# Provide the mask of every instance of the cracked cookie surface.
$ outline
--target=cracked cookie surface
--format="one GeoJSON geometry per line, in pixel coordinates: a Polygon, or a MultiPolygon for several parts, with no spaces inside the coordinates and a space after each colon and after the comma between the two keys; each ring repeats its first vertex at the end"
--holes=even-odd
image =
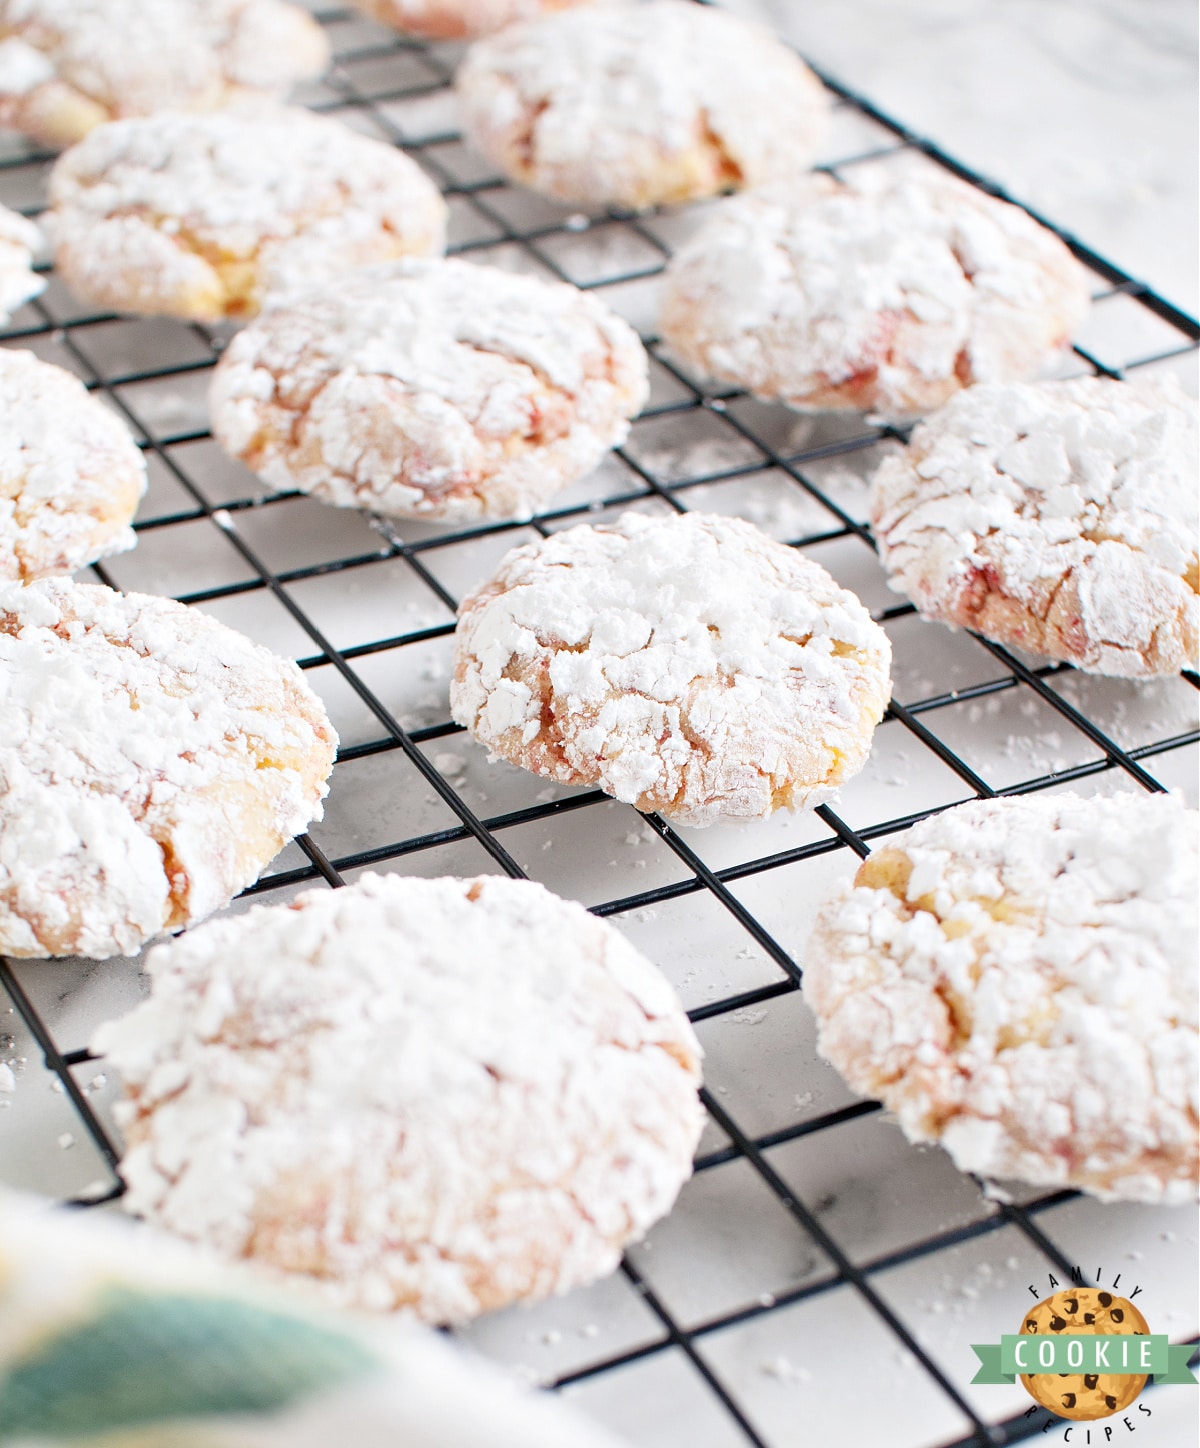
{"type": "Polygon", "coordinates": [[[890,644],[857,598],[811,560],[739,519],[690,513],[660,518],[629,513],[613,526],[571,528],[514,550],[460,607],[450,705],[454,718],[497,755],[563,784],[591,784],[643,811],[658,811],[680,824],[703,825],[818,804],[861,768],[890,693],[890,644]]]}
{"type": "Polygon", "coordinates": [[[576,4],[621,3],[621,0],[351,0],[352,5],[363,14],[403,32],[433,39],[462,39],[490,34],[517,22],[548,12],[565,9],[576,4]]]}
{"type": "Polygon", "coordinates": [[[762,398],[808,409],[861,409],[896,417],[928,410],[974,382],[1010,382],[1034,376],[1068,340],[1089,307],[1086,273],[1060,240],[1015,206],[996,200],[926,163],[888,161],[849,168],[841,181],[818,173],[725,202],[668,264],[661,319],[662,334],[674,352],[692,371],[739,385],[762,398]]]}
{"type": "Polygon", "coordinates": [[[201,920],[254,880],[281,847],[320,813],[337,741],[320,703],[295,667],[206,615],[171,600],[54,579],[28,584],[0,583],[0,953],[21,956],[134,954],[150,937],[201,920]]]}
{"type": "Polygon", "coordinates": [[[589,471],[610,447],[622,442],[648,391],[646,356],[635,331],[593,297],[572,287],[455,260],[403,262],[365,270],[331,288],[290,295],[233,338],[214,374],[210,400],[213,432],[222,445],[276,488],[300,488],[336,505],[368,508],[392,515],[459,521],[530,516],[555,492],[589,471]]]}
{"type": "Polygon", "coordinates": [[[1200,546],[1200,506],[1197,499],[1197,408],[1172,378],[1129,381],[1092,379],[970,388],[916,428],[905,451],[885,459],[872,480],[871,513],[876,539],[893,587],[909,596],[926,617],[976,630],[988,637],[1092,672],[1129,677],[1165,675],[1200,666],[1200,604],[1197,575],[1200,546]]]}
{"type": "Polygon", "coordinates": [[[59,158],[51,174],[46,225],[54,244],[56,266],[78,295],[99,306],[208,321],[255,316],[268,293],[329,282],[355,267],[443,250],[446,207],[435,186],[412,160],[394,148],[309,112],[265,103],[230,111],[193,115],[177,113],[107,123],[59,158]]]}
{"type": "Polygon", "coordinates": [[[16,128],[53,149],[71,145],[104,121],[171,110],[209,111],[248,96],[283,94],[296,82],[319,75],[329,62],[329,49],[320,25],[302,9],[283,0],[0,0],[0,125],[16,128]]]}
{"type": "Polygon", "coordinates": [[[645,5],[582,8],[521,24],[473,47],[455,77],[466,129],[476,144],[513,179],[561,201],[639,209],[763,183],[806,170],[825,134],[829,104],[825,90],[795,53],[766,30],[720,10],[676,0],[653,0],[645,5]]]}
{"type": "Polygon", "coordinates": [[[146,462],[126,426],[73,375],[26,352],[0,349],[0,581],[24,580],[69,573],[100,558],[134,547],[136,539],[130,526],[146,488],[146,462]]]}
{"type": "Polygon", "coordinates": [[[151,953],[152,996],[125,1019],[103,1026],[92,1043],[122,1075],[128,1101],[117,1109],[129,1148],[123,1163],[130,1210],[226,1255],[309,1277],[340,1303],[378,1310],[407,1310],[431,1322],[460,1321],[511,1302],[564,1291],[615,1269],[622,1249],[667,1211],[688,1175],[701,1127],[699,1045],[668,982],[614,928],[534,883],[500,878],[424,879],[368,875],[346,889],[307,891],[292,903],[216,921],[151,953]]]}
{"type": "Polygon", "coordinates": [[[820,1023],[819,1048],[856,1091],[881,1099],[912,1141],[939,1140],[962,1170],[1049,1187],[1077,1187],[1104,1198],[1180,1204],[1197,1199],[1197,816],[1173,797],[1120,794],[1107,799],[1065,795],[995,798],[954,807],[887,841],[860,866],[853,889],[823,907],[807,950],[803,990],[820,1023]]]}

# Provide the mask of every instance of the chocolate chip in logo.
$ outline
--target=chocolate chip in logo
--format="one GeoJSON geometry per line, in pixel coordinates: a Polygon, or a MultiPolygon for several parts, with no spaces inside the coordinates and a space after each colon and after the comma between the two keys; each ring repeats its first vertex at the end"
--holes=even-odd
{"type": "Polygon", "coordinates": [[[1065,1319],[1055,1315],[1051,1320],[1049,1325],[1051,1331],[1058,1332],[1067,1326],[1065,1319]]]}
{"type": "Polygon", "coordinates": [[[1085,1313],[1084,1318],[1084,1323],[1087,1325],[1094,1325],[1095,1321],[1095,1317],[1094,1313],[1085,1313]]]}
{"type": "Polygon", "coordinates": [[[1087,1390],[1094,1390],[1098,1384],[1098,1375],[1094,1374],[1089,1374],[1084,1376],[1084,1385],[1087,1390]]]}
{"type": "Polygon", "coordinates": [[[1123,1322],[1125,1315],[1123,1309],[1117,1308],[1112,1308],[1110,1315],[1112,1321],[1119,1324],[1119,1323],[1123,1322]]]}
{"type": "Polygon", "coordinates": [[[1065,1310],[1069,1316],[1073,1316],[1078,1310],[1078,1299],[1070,1299],[1064,1303],[1065,1310]]]}
{"type": "Polygon", "coordinates": [[[1025,1326],[1026,1331],[1031,1334],[1036,1334],[1038,1330],[1038,1326],[1036,1320],[1032,1319],[1026,1319],[1025,1326]]]}
{"type": "Polygon", "coordinates": [[[1106,1292],[1101,1292],[1099,1295],[1099,1301],[1101,1306],[1107,1308],[1111,1306],[1113,1300],[1112,1295],[1106,1292]]]}
{"type": "Polygon", "coordinates": [[[1106,1395],[1105,1400],[1106,1406],[1111,1410],[1115,1411],[1117,1407],[1117,1401],[1115,1395],[1106,1395]]]}
{"type": "Polygon", "coordinates": [[[1070,1410],[1076,1406],[1076,1393],[1067,1393],[1062,1397],[1062,1402],[1065,1409],[1070,1410]]]}

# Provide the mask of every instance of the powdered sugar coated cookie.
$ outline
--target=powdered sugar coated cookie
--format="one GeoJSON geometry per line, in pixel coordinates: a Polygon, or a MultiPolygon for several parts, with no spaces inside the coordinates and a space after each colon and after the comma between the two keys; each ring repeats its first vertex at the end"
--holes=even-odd
{"type": "Polygon", "coordinates": [[[721,10],[677,0],[652,0],[647,5],[582,8],[517,25],[472,48],[455,78],[467,131],[476,144],[512,178],[550,196],[583,204],[638,208],[708,195],[803,172],[824,136],[829,106],[825,90],[796,54],[767,31],[721,10]]]}
{"type": "Polygon", "coordinates": [[[350,0],[356,9],[376,20],[402,31],[434,39],[468,38],[492,33],[514,23],[548,11],[564,9],[573,4],[606,3],[606,0],[350,0]]]}
{"type": "Polygon", "coordinates": [[[481,517],[528,517],[559,489],[593,468],[607,449],[623,440],[648,391],[646,356],[634,331],[593,297],[569,286],[455,260],[407,261],[366,270],[336,286],[288,296],[235,337],[215,370],[210,399],[213,432],[220,442],[276,488],[300,488],[337,505],[365,507],[396,515],[463,521],[481,517]]]}
{"type": "Polygon", "coordinates": [[[1051,1187],[1075,1186],[1102,1197],[1180,1204],[1197,1198],[1197,815],[1172,798],[1128,795],[1087,799],[1067,794],[980,800],[929,818],[881,847],[862,864],[851,892],[824,907],[808,947],[803,988],[820,1024],[820,1049],[857,1091],[880,1097],[912,1140],[940,1140],[961,1169],[1051,1187]]]}
{"type": "Polygon", "coordinates": [[[613,1270],[622,1248],[667,1211],[689,1171],[701,1124],[698,1043],[669,985],[614,928],[533,883],[496,878],[431,880],[368,875],[347,889],[309,891],[292,903],[213,922],[151,952],[152,998],[123,1020],[103,1026],[92,1043],[122,1075],[129,1102],[118,1109],[129,1149],[124,1161],[128,1209],[227,1254],[310,1277],[341,1303],[381,1310],[407,1309],[430,1321],[462,1320],[513,1301],[565,1290],[613,1270]]]}
{"type": "Polygon", "coordinates": [[[0,0],[0,124],[17,129],[54,148],[71,145],[105,120],[170,110],[214,110],[246,95],[278,94],[325,69],[330,55],[322,29],[310,15],[284,0],[0,0]]]}
{"type": "Polygon", "coordinates": [[[144,458],[123,422],[89,394],[77,377],[26,352],[0,349],[0,581],[33,579],[52,574],[69,573],[101,557],[134,547],[136,539],[130,526],[147,483],[144,458]]]}
{"type": "Polygon", "coordinates": [[[961,393],[916,429],[905,452],[886,458],[873,479],[871,506],[876,537],[894,586],[911,597],[925,615],[1093,672],[1141,678],[1200,666],[1200,599],[1197,594],[1200,512],[1197,496],[1197,408],[1173,379],[1133,382],[1093,378],[1035,384],[978,386],[961,393]]]}
{"type": "Polygon", "coordinates": [[[38,226],[19,215],[0,205],[0,323],[6,323],[16,309],[44,290],[46,281],[32,270],[32,256],[41,244],[41,236],[38,226]]]}
{"type": "Polygon", "coordinates": [[[265,105],[200,115],[172,113],[102,125],[58,160],[51,175],[49,227],[57,266],[77,293],[100,306],[208,320],[255,315],[268,292],[331,281],[354,267],[443,249],[446,208],[435,186],[412,160],[396,149],[303,110],[265,105]]]}
{"type": "Polygon", "coordinates": [[[661,322],[663,335],[688,368],[744,387],[761,397],[805,408],[858,408],[896,416],[931,409],[971,382],[1008,382],[1033,376],[1067,340],[1089,306],[1086,274],[1061,241],[1018,208],[996,200],[927,164],[885,162],[848,168],[840,181],[822,173],[729,201],[679,251],[668,267],[661,322]]]}
{"type": "Polygon", "coordinates": [[[761,817],[779,808],[818,804],[861,767],[889,696],[890,643],[858,600],[811,560],[739,519],[689,513],[659,519],[628,513],[614,526],[573,528],[509,553],[492,579],[462,601],[450,702],[453,716],[497,755],[562,783],[596,785],[616,798],[688,825],[761,817]]]}
{"type": "Polygon", "coordinates": [[[0,583],[0,953],[22,956],[130,954],[154,935],[202,919],[254,880],[280,847],[319,815],[337,740],[319,702],[295,667],[211,618],[173,601],[55,579],[30,584],[0,583]]]}

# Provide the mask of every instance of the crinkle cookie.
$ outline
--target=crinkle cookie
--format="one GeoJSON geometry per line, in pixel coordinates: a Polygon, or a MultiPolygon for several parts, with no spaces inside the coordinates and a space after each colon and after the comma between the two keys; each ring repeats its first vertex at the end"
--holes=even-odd
{"type": "Polygon", "coordinates": [[[148,958],[152,997],[123,1020],[102,1026],[92,1045],[121,1073],[128,1100],[117,1109],[127,1144],[125,1206],[153,1222],[222,1252],[311,1279],[341,1304],[386,1311],[405,1309],[430,1322],[460,1321],[511,1302],[561,1292],[613,1270],[624,1247],[667,1211],[688,1175],[703,1116],[697,1095],[700,1049],[666,980],[614,928],[533,883],[492,877],[469,880],[366,876],[348,889],[307,891],[293,902],[214,922],[154,950],[148,958]]]}
{"type": "Polygon", "coordinates": [[[829,103],[825,90],[795,53],[766,30],[720,10],[679,0],[654,0],[641,6],[587,7],[516,25],[472,48],[455,78],[467,132],[475,143],[513,179],[559,200],[589,205],[616,205],[633,209],[694,198],[799,174],[809,166],[825,133],[829,103]]]}
{"type": "Polygon", "coordinates": [[[1200,667],[1200,599],[1197,594],[1200,512],[1197,494],[1197,408],[1173,379],[1131,382],[1093,379],[973,387],[917,427],[905,452],[886,458],[873,479],[871,506],[875,534],[893,586],[910,597],[925,616],[976,630],[987,637],[1098,673],[1140,678],[1200,667]]]}
{"type": "Polygon", "coordinates": [[[354,267],[443,249],[446,208],[435,186],[412,160],[395,148],[304,110],[266,105],[199,115],[171,113],[101,125],[57,161],[50,179],[51,210],[46,218],[59,270],[80,296],[100,306],[210,321],[253,316],[270,291],[331,282],[354,267]]]}
{"type": "Polygon", "coordinates": [[[299,488],[340,506],[364,507],[399,516],[452,520],[528,517],[553,494],[594,467],[607,449],[623,440],[648,391],[646,355],[635,332],[591,295],[567,286],[455,260],[409,261],[367,270],[330,287],[287,296],[234,338],[214,373],[210,399],[213,432],[223,446],[277,488],[299,488]]]}
{"type": "Polygon", "coordinates": [[[32,270],[32,256],[41,244],[41,235],[38,227],[32,222],[5,207],[0,206],[0,324],[6,323],[17,308],[44,290],[45,280],[32,270]]]}
{"type": "Polygon", "coordinates": [[[1179,1204],[1197,1200],[1197,901],[1197,814],[1167,796],[1080,797],[1064,794],[993,799],[966,804],[923,821],[877,850],[858,869],[853,890],[823,907],[808,947],[803,987],[820,1025],[819,1048],[855,1090],[880,1098],[912,1141],[940,1140],[960,1169],[1055,1188],[1075,1186],[1102,1198],[1179,1204]]]}
{"type": "Polygon", "coordinates": [[[99,558],[134,547],[136,539],[130,526],[147,483],[145,460],[124,423],[89,393],[75,376],[28,353],[0,348],[0,581],[27,580],[53,574],[67,574],[99,558]]]}
{"type": "Polygon", "coordinates": [[[1018,381],[1036,374],[1079,325],[1089,305],[1086,273],[1060,240],[1017,207],[997,200],[930,166],[889,162],[848,168],[842,181],[821,173],[729,201],[684,245],[667,268],[661,331],[675,353],[692,371],[744,387],[759,397],[807,409],[862,409],[897,416],[928,410],[971,383],[1018,381]]]}
{"type": "Polygon", "coordinates": [[[660,518],[628,513],[614,526],[572,528],[509,552],[494,576],[460,604],[451,705],[454,718],[497,755],[560,783],[594,785],[623,801],[689,826],[766,816],[780,808],[818,805],[861,768],[890,695],[890,642],[857,599],[817,564],[740,519],[691,513],[660,518]]]}
{"type": "Polygon", "coordinates": [[[278,94],[324,70],[330,57],[323,31],[310,15],[283,0],[0,0],[0,122],[57,149],[75,143],[98,125],[111,119],[170,110],[204,111],[217,109],[247,95],[278,94]]]}
{"type": "Polygon", "coordinates": [[[321,705],[296,668],[208,616],[174,601],[54,579],[24,585],[0,582],[0,955],[36,956],[133,954],[148,938],[204,918],[253,881],[284,844],[320,814],[337,741],[321,705]]]}
{"type": "Polygon", "coordinates": [[[492,33],[521,20],[549,11],[555,11],[575,4],[611,3],[611,0],[351,0],[351,4],[363,14],[401,31],[433,39],[469,38],[492,33]]]}

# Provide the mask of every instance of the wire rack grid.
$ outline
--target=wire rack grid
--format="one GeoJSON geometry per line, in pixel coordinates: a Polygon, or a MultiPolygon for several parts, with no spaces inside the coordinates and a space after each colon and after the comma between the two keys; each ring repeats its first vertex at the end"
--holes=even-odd
{"type": "MultiPolygon", "coordinates": [[[[953,1170],[940,1152],[910,1147],[873,1102],[854,1099],[815,1055],[799,965],[813,904],[879,840],[961,799],[1053,789],[1195,791],[1197,676],[1142,685],[1090,678],[924,622],[885,589],[865,519],[866,476],[897,433],[853,416],[804,417],[687,376],[656,345],[653,298],[666,257],[707,208],[692,206],[639,215],[571,211],[510,187],[458,138],[449,83],[461,48],[404,40],[348,12],[316,10],[331,36],[336,66],[302,101],[410,152],[442,186],[451,208],[451,252],[591,288],[642,330],[652,357],[652,399],[623,447],[530,524],[488,524],[454,531],[336,511],[263,484],[222,457],[207,431],[203,392],[228,330],[91,312],[50,273],[46,293],[23,309],[1,339],[73,370],[128,421],[146,450],[152,484],[138,521],[139,549],[89,571],[112,586],[173,594],[299,660],[343,735],[324,822],[287,849],[232,909],[373,868],[431,875],[491,871],[534,877],[609,919],[660,963],[679,989],[707,1050],[707,1127],[694,1177],[673,1214],[627,1257],[617,1277],[564,1299],[486,1318],[463,1336],[522,1375],[555,1386],[647,1448],[773,1448],[842,1438],[906,1448],[1014,1443],[1042,1433],[1048,1419],[1015,1389],[972,1388],[970,1343],[1008,1329],[1029,1284],[1052,1274],[1140,1271],[1154,1284],[1173,1340],[1194,1339],[1194,1224],[1171,1212],[1100,1206],[1071,1192],[993,1191],[953,1170]],[[682,830],[590,792],[553,787],[483,756],[448,719],[445,684],[456,599],[517,542],[630,508],[662,512],[696,507],[742,515],[812,555],[864,599],[893,639],[896,693],[867,768],[832,807],[738,829],[682,830]],[[848,1342],[875,1362],[869,1394],[835,1359],[848,1342]]],[[[11,1000],[0,1052],[18,1073],[0,1121],[0,1177],[81,1204],[100,1205],[120,1195],[119,1148],[109,1109],[114,1086],[85,1047],[92,1026],[139,998],[139,963],[0,961],[0,981],[11,1000]]],[[[1200,328],[1166,300],[1069,236],[1065,238],[1094,276],[1095,309],[1062,374],[1193,368],[1200,328]]],[[[1003,191],[824,75],[836,101],[830,171],[919,151],[987,192],[1003,191]]],[[[36,214],[50,158],[12,141],[0,157],[0,201],[36,214]]]]}

